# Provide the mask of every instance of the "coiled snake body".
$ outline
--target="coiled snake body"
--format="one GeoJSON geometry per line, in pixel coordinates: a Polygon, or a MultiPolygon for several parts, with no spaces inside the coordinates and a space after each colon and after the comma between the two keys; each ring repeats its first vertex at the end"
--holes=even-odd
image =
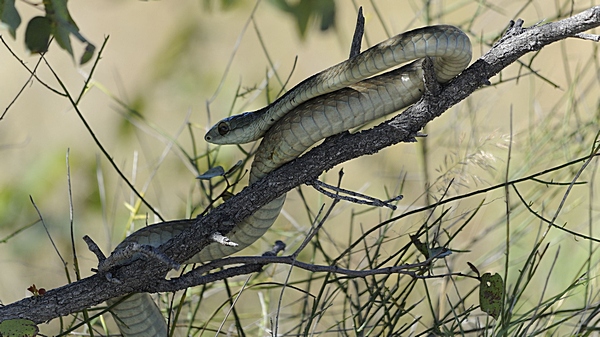
{"type": "MultiPolygon", "coordinates": [[[[219,144],[232,144],[249,142],[265,136],[256,152],[250,173],[250,185],[272,171],[295,158],[318,141],[330,136],[362,125],[372,120],[403,108],[417,101],[424,91],[423,74],[421,60],[375,77],[369,77],[402,63],[427,57],[432,57],[436,77],[439,82],[447,82],[461,72],[471,61],[471,44],[467,36],[455,26],[440,25],[421,28],[401,34],[384,41],[348,60],[323,71],[305,80],[270,105],[260,110],[226,118],[211,128],[205,137],[208,142],[219,144]]],[[[232,254],[250,245],[264,234],[277,218],[285,200],[285,194],[262,207],[235,227],[227,236],[232,241],[238,243],[237,247],[225,246],[215,243],[210,244],[186,263],[197,263],[219,258],[232,254]]],[[[160,311],[147,294],[135,294],[126,300],[114,306],[112,311],[124,337],[167,337],[167,328],[160,311]]],[[[180,222],[174,221],[148,226],[132,234],[116,247],[115,252],[130,242],[158,246],[185,230],[193,222],[180,222]]],[[[119,299],[111,299],[108,304],[116,303],[119,299]]]]}

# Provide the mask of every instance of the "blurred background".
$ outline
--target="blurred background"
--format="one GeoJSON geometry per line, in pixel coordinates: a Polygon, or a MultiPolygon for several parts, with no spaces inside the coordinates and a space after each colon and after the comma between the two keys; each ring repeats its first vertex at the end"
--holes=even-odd
{"type": "MultiPolygon", "coordinates": [[[[31,69],[41,60],[23,47],[24,23],[14,39],[1,30],[5,45],[0,46],[0,105],[5,115],[0,121],[0,303],[7,304],[30,295],[26,288],[33,284],[50,289],[69,282],[59,252],[74,280],[71,228],[83,278],[98,263],[80,238],[89,234],[107,254],[131,230],[159,221],[125,184],[94,141],[68,99],[49,89],[62,90],[50,67],[75,98],[93,70],[91,81],[77,108],[113,161],[144,197],[166,220],[194,217],[209,205],[195,176],[209,168],[206,152],[216,148],[202,140],[207,128],[225,116],[260,108],[275,98],[282,88],[288,89],[305,78],[347,58],[359,6],[363,6],[366,21],[363,49],[401,32],[426,25],[443,23],[463,27],[473,42],[474,60],[486,52],[512,19],[523,18],[525,26],[566,17],[592,6],[592,2],[546,1],[275,1],[69,1],[69,9],[82,34],[97,47],[93,61],[81,66],[53,42],[33,81],[21,60],[31,69]],[[104,42],[97,68],[91,68],[104,42]],[[40,223],[33,201],[47,226],[40,223]]],[[[363,232],[386,219],[451,196],[460,195],[544,170],[590,154],[598,128],[600,91],[597,44],[571,38],[528,55],[491,80],[493,85],[481,89],[427,126],[427,140],[394,146],[374,155],[347,162],[323,175],[323,181],[335,184],[340,167],[346,172],[341,186],[382,199],[404,194],[395,211],[343,203],[333,213],[322,238],[330,252],[340,251],[363,232]]],[[[380,253],[389,255],[409,240],[407,235],[446,212],[438,226],[457,235],[449,248],[465,251],[445,259],[447,271],[468,273],[467,260],[483,271],[503,273],[509,268],[508,283],[514,282],[524,261],[548,226],[527,211],[512,189],[508,201],[501,188],[395,222],[384,233],[389,240],[380,253]],[[465,228],[458,229],[482,202],[482,206],[465,228]],[[505,262],[507,241],[511,248],[511,262],[505,262]],[[507,226],[507,203],[512,216],[507,226]]],[[[520,304],[523,309],[563,290],[586,271],[596,273],[597,245],[553,228],[546,240],[549,258],[544,261],[536,290],[520,304]]],[[[282,214],[270,233],[243,254],[260,254],[279,238],[292,248],[298,245],[321,205],[331,201],[303,185],[301,194],[291,190],[282,214]]],[[[598,221],[596,160],[579,179],[588,183],[576,186],[558,215],[557,224],[596,238],[593,228],[598,221]]],[[[517,186],[534,210],[549,219],[556,213],[567,187],[528,181],[517,186]]],[[[229,168],[246,155],[237,146],[225,146],[210,154],[214,163],[229,168]]],[[[580,164],[540,177],[545,181],[571,182],[580,164]]],[[[430,291],[451,297],[459,294],[442,279],[430,281],[430,291]]],[[[28,2],[16,2],[24,22],[44,12],[28,2]]],[[[288,271],[275,268],[269,275],[283,282],[288,271]]],[[[83,52],[84,45],[72,39],[76,56],[83,52]]],[[[49,335],[57,331],[55,325],[41,329],[49,335]]],[[[383,231],[366,239],[376,242],[383,231]]],[[[424,314],[424,327],[434,319],[424,314]]],[[[468,290],[477,282],[466,280],[468,290]]],[[[239,191],[247,182],[243,181],[233,191],[239,191]]],[[[464,305],[477,305],[476,297],[464,305]]],[[[266,311],[276,309],[276,300],[266,311]]],[[[360,258],[352,267],[361,268],[360,258]]],[[[449,239],[439,237],[441,246],[449,239]]],[[[251,150],[253,143],[241,148],[251,150]]]]}

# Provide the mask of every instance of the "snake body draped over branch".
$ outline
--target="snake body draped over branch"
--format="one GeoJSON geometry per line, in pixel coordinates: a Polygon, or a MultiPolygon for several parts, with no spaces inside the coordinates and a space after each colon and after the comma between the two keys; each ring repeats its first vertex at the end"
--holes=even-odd
{"type": "MultiPolygon", "coordinates": [[[[217,144],[236,144],[249,142],[264,137],[255,154],[250,173],[249,184],[259,180],[272,171],[295,158],[317,142],[325,138],[365,124],[370,121],[399,110],[417,101],[424,92],[423,73],[420,59],[431,56],[436,79],[442,83],[449,81],[461,72],[471,61],[471,44],[467,36],[456,27],[443,25],[420,28],[395,36],[376,45],[356,56],[310,77],[265,108],[229,117],[219,122],[208,131],[204,140],[217,144]],[[414,60],[418,60],[402,67],[377,76],[372,76],[393,67],[414,60]]],[[[167,326],[160,312],[147,293],[132,294],[124,302],[114,298],[108,303],[114,305],[111,311],[124,337],[167,337],[167,326]]],[[[264,234],[271,226],[279,214],[285,200],[285,194],[265,205],[240,223],[226,237],[239,245],[235,247],[212,243],[186,262],[191,263],[205,262],[230,255],[250,245],[264,234]]],[[[116,247],[115,252],[133,242],[143,245],[158,246],[190,227],[191,222],[166,222],[143,228],[128,237],[116,247]]]]}

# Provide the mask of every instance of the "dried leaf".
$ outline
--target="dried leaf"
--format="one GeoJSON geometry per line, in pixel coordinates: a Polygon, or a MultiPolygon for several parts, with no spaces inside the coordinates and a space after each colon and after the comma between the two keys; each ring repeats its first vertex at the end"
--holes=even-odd
{"type": "Polygon", "coordinates": [[[39,330],[36,324],[32,321],[25,319],[14,319],[10,320],[6,320],[0,323],[0,337],[33,337],[38,335],[39,330]]]}

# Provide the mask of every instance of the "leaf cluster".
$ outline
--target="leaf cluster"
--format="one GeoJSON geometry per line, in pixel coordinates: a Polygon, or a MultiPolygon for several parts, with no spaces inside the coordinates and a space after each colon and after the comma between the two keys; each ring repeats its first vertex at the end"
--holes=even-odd
{"type": "MultiPolygon", "coordinates": [[[[30,19],[27,25],[25,33],[25,44],[29,51],[33,53],[44,53],[47,51],[52,38],[57,42],[60,47],[66,51],[74,58],[74,53],[70,38],[72,36],[86,45],[84,51],[79,60],[79,64],[85,64],[91,59],[95,51],[95,46],[80,33],[78,27],[69,12],[67,5],[67,0],[44,0],[43,3],[44,16],[36,16],[30,19]]],[[[12,37],[16,39],[16,32],[21,23],[21,18],[19,13],[15,6],[15,0],[0,0],[0,22],[7,26],[12,37]]]]}

